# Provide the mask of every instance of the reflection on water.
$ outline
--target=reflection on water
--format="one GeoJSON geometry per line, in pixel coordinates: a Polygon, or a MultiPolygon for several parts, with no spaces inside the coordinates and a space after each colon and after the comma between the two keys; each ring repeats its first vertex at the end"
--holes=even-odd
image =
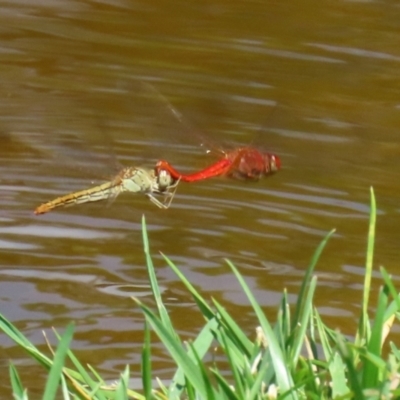
{"type": "MultiPolygon", "coordinates": [[[[76,324],[74,347],[83,360],[103,370],[110,379],[129,362],[136,376],[140,375],[138,350],[143,342],[143,316],[129,297],[141,297],[152,306],[143,252],[140,217],[145,214],[158,277],[174,323],[184,337],[192,337],[203,322],[182,317],[194,304],[158,252],[166,253],[204,295],[220,300],[253,335],[254,318],[248,303],[223,258],[232,259],[271,318],[285,286],[294,302],[305,269],[318,243],[330,229],[337,228],[316,269],[319,281],[316,301],[320,312],[347,333],[354,332],[353,321],[358,314],[361,298],[369,206],[369,186],[375,187],[379,210],[375,265],[385,265],[392,274],[397,264],[399,235],[399,155],[398,130],[400,119],[398,65],[400,58],[396,29],[390,21],[400,20],[400,7],[374,2],[322,3],[317,9],[298,2],[220,2],[200,4],[190,1],[175,4],[172,10],[167,3],[128,2],[66,1],[31,3],[15,1],[3,6],[0,15],[0,245],[0,308],[34,343],[42,344],[41,329],[62,328],[72,319],[76,324]],[[159,210],[143,196],[121,195],[111,204],[90,204],[57,210],[41,217],[33,216],[34,207],[54,197],[91,186],[93,179],[113,176],[114,154],[123,165],[153,165],[158,158],[165,158],[184,172],[193,172],[216,160],[195,147],[191,128],[195,126],[217,143],[254,143],[280,155],[284,167],[277,175],[254,184],[218,179],[180,186],[170,210],[159,210]],[[137,80],[152,83],[191,123],[181,125],[164,108],[138,90],[137,80]]],[[[158,375],[168,378],[171,366],[162,346],[154,346],[158,375]]],[[[14,345],[2,338],[2,345],[8,357],[30,367],[32,363],[14,345]]],[[[35,391],[42,386],[34,371],[23,382],[35,391]]],[[[3,381],[0,392],[9,395],[9,389],[3,381]]],[[[378,284],[376,279],[372,297],[376,296],[378,284]]]]}

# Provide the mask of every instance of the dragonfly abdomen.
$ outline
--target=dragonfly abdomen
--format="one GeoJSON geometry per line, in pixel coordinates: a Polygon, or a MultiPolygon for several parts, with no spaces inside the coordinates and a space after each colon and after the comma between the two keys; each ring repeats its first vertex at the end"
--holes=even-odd
{"type": "Polygon", "coordinates": [[[93,202],[98,201],[112,197],[114,197],[120,193],[122,188],[121,186],[117,186],[114,182],[108,182],[97,186],[87,189],[65,195],[43,204],[36,208],[34,212],[36,214],[42,214],[47,212],[57,207],[74,205],[89,202],[93,202]]]}

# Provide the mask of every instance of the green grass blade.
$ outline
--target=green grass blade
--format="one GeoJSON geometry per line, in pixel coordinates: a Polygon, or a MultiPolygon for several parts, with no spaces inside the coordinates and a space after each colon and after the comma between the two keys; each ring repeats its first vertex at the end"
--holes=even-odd
{"type": "Polygon", "coordinates": [[[342,359],[337,352],[335,353],[328,367],[331,375],[332,389],[332,398],[336,399],[335,398],[347,396],[351,392],[347,384],[347,380],[345,372],[346,370],[345,365],[342,359]]]}
{"type": "Polygon", "coordinates": [[[313,307],[312,311],[311,318],[310,318],[308,338],[311,352],[312,352],[313,358],[318,360],[320,358],[318,350],[319,350],[319,344],[321,341],[319,338],[318,340],[316,335],[318,331],[318,328],[315,317],[315,310],[313,307]]]}
{"type": "MultiPolygon", "coordinates": [[[[386,288],[381,288],[378,299],[378,305],[370,339],[367,345],[368,352],[376,356],[380,356],[382,347],[382,335],[384,323],[385,310],[387,306],[388,302],[388,297],[386,288]]],[[[362,383],[364,388],[370,388],[375,387],[378,381],[378,374],[379,370],[376,364],[366,359],[364,364],[363,379],[362,383]]]]}
{"type": "MultiPolygon", "coordinates": [[[[214,337],[212,332],[218,330],[218,323],[215,318],[208,321],[194,341],[190,347],[187,353],[190,358],[194,361],[196,360],[195,354],[192,351],[192,347],[195,351],[197,356],[202,359],[208,351],[213,343],[214,337]]],[[[173,378],[172,382],[170,386],[170,393],[180,397],[183,387],[185,383],[185,374],[183,369],[179,367],[173,378]]]]}
{"type": "MultiPolygon", "coordinates": [[[[228,360],[230,367],[230,372],[232,373],[235,385],[234,384],[235,392],[237,394],[238,398],[242,399],[246,398],[244,383],[242,382],[242,375],[244,374],[239,372],[239,364],[232,355],[230,346],[229,346],[227,338],[224,332],[225,331],[221,331],[221,344],[223,345],[225,354],[228,360]]],[[[241,371],[245,370],[241,367],[241,371]]],[[[243,380],[245,380],[244,376],[243,380]]]]}
{"type": "Polygon", "coordinates": [[[190,381],[186,379],[185,381],[186,395],[188,400],[196,400],[196,392],[192,385],[190,381]]]}
{"type": "MultiPolygon", "coordinates": [[[[213,335],[215,339],[221,348],[223,352],[227,353],[227,347],[228,347],[232,358],[234,359],[234,363],[240,368],[244,368],[244,358],[246,354],[241,349],[234,340],[232,340],[230,332],[223,328],[213,330],[213,335]]],[[[247,358],[251,358],[246,356],[247,358]]]]}
{"type": "Polygon", "coordinates": [[[71,397],[70,396],[67,383],[65,378],[64,375],[61,375],[61,384],[62,396],[63,400],[70,400],[71,397]]]}
{"type": "Polygon", "coordinates": [[[364,400],[365,398],[362,388],[362,386],[359,380],[359,376],[356,367],[355,361],[350,350],[343,337],[338,333],[336,339],[337,346],[342,359],[346,365],[347,369],[347,383],[354,396],[352,398],[359,400],[364,400]]]}
{"type": "Polygon", "coordinates": [[[243,331],[239,326],[227,312],[223,306],[213,299],[213,302],[216,308],[220,318],[220,320],[231,339],[235,344],[235,345],[240,351],[245,353],[248,356],[250,356],[254,347],[253,343],[249,340],[243,331]]]}
{"type": "Polygon", "coordinates": [[[157,280],[154,267],[150,253],[150,249],[149,244],[145,219],[145,217],[143,214],[142,221],[142,233],[143,239],[144,249],[146,260],[147,269],[152,290],[154,299],[155,299],[159,314],[159,315],[165,326],[169,329],[172,334],[175,332],[167,311],[162,300],[161,294],[157,280]]]}
{"type": "Polygon", "coordinates": [[[328,233],[319,245],[316,250],[312,257],[311,261],[306,271],[300,290],[296,304],[294,315],[292,321],[292,330],[296,328],[299,323],[300,314],[303,307],[304,300],[304,294],[308,285],[309,285],[313,273],[320,256],[331,236],[335,233],[335,228],[328,233]]]}
{"type": "Polygon", "coordinates": [[[393,301],[389,306],[386,311],[385,314],[385,321],[392,317],[393,314],[400,310],[400,296],[397,291],[393,284],[392,280],[385,268],[381,267],[380,270],[383,279],[390,293],[394,300],[393,301]]]}
{"type": "Polygon", "coordinates": [[[51,359],[43,354],[11,323],[6,317],[0,314],[0,329],[11,339],[18,345],[22,347],[26,351],[43,366],[48,369],[50,369],[52,365],[51,359]]]}
{"type": "Polygon", "coordinates": [[[144,343],[142,351],[141,369],[142,375],[142,382],[145,399],[151,399],[152,395],[152,384],[151,361],[151,354],[150,331],[147,323],[145,320],[144,335],[144,343]]]}
{"type": "Polygon", "coordinates": [[[290,305],[288,299],[288,294],[286,288],[283,291],[282,299],[281,300],[281,304],[278,315],[278,325],[279,323],[281,333],[283,338],[287,338],[290,336],[291,332],[291,318],[290,305]]]}
{"type": "Polygon", "coordinates": [[[367,243],[366,264],[366,268],[364,282],[363,292],[362,307],[361,314],[359,322],[358,330],[355,342],[359,346],[364,340],[368,340],[367,336],[369,331],[368,311],[369,301],[369,296],[371,288],[371,284],[373,265],[373,258],[375,237],[376,217],[376,203],[373,189],[371,186],[370,191],[371,198],[370,203],[370,214],[368,236],[367,243]]]}
{"type": "Polygon", "coordinates": [[[215,317],[214,313],[207,303],[201,295],[187,279],[182,273],[168,257],[161,253],[161,254],[167,263],[174,272],[179,278],[186,287],[191,294],[199,309],[205,318],[210,319],[215,317]]]}
{"type": "Polygon", "coordinates": [[[324,356],[326,360],[330,360],[332,356],[333,351],[329,341],[329,337],[328,336],[324,325],[322,321],[321,317],[318,312],[317,309],[314,309],[314,317],[316,322],[318,334],[324,355],[324,356]]]}
{"type": "MultiPolygon", "coordinates": [[[[209,400],[216,400],[216,394],[213,387],[212,383],[206,369],[205,365],[202,361],[200,357],[197,353],[196,350],[190,341],[188,344],[190,353],[194,356],[195,362],[199,369],[207,392],[206,399],[209,400]]],[[[177,397],[169,397],[174,399],[177,397]]]]}
{"type": "MultiPolygon", "coordinates": [[[[290,392],[291,388],[293,385],[293,381],[289,371],[287,368],[285,360],[274,333],[268,321],[263,313],[261,308],[252,293],[252,292],[245,282],[241,275],[234,265],[228,260],[226,261],[236,276],[242,288],[246,294],[255,312],[267,339],[276,378],[279,388],[280,386],[281,393],[290,392]]],[[[288,394],[288,398],[297,399],[297,395],[294,391],[288,394]]]]}
{"type": "Polygon", "coordinates": [[[298,316],[299,320],[299,326],[295,334],[293,342],[293,346],[290,359],[293,369],[297,364],[304,342],[307,328],[310,322],[310,318],[312,314],[313,304],[313,298],[316,288],[317,278],[313,277],[310,283],[309,288],[306,299],[302,303],[302,308],[301,312],[298,316]]]}
{"type": "MultiPolygon", "coordinates": [[[[221,374],[218,370],[212,369],[211,370],[222,392],[225,396],[225,398],[229,399],[230,400],[240,400],[241,398],[236,394],[234,389],[226,380],[221,374]]],[[[220,398],[222,398],[222,396],[220,393],[220,398]]]]}
{"type": "Polygon", "coordinates": [[[264,365],[257,373],[256,379],[254,381],[247,396],[247,399],[256,399],[260,398],[262,393],[263,393],[262,389],[263,383],[263,379],[267,371],[268,366],[264,365]]]}
{"type": "Polygon", "coordinates": [[[375,238],[376,216],[376,202],[373,188],[371,186],[370,191],[371,197],[371,201],[370,208],[371,206],[370,214],[370,218],[368,236],[367,248],[366,263],[366,271],[364,283],[363,302],[363,311],[366,315],[368,311],[369,297],[371,286],[371,282],[373,266],[373,258],[375,238]]]}
{"type": "MultiPolygon", "coordinates": [[[[68,374],[71,378],[82,384],[86,384],[91,390],[93,395],[95,393],[99,400],[106,400],[107,398],[99,388],[100,386],[105,385],[105,381],[96,382],[94,381],[84,367],[70,349],[67,354],[69,359],[70,359],[78,372],[74,371],[70,369],[64,369],[68,374]]],[[[81,386],[80,391],[88,393],[85,387],[81,386]]],[[[57,338],[61,341],[61,338],[55,330],[53,330],[57,338]]],[[[99,376],[98,374],[95,375],[99,376]]]]}
{"type": "Polygon", "coordinates": [[[116,389],[115,394],[115,400],[128,400],[128,396],[127,391],[129,379],[129,366],[127,365],[121,376],[116,389]]]}
{"type": "MultiPolygon", "coordinates": [[[[37,362],[43,366],[48,370],[52,369],[53,361],[48,357],[42,353],[27,339],[24,336],[15,326],[2,315],[0,313],[0,328],[13,340],[33,357],[37,362]]],[[[80,374],[72,370],[65,368],[64,371],[71,377],[79,381],[83,381],[89,384],[90,382],[90,377],[86,374],[88,379],[85,381],[82,377],[85,372],[83,368],[80,374]]],[[[73,361],[74,357],[70,350],[68,353],[69,356],[73,361]]],[[[105,397],[101,397],[101,393],[97,395],[100,400],[105,399],[105,397]]],[[[60,336],[56,334],[57,338],[61,340],[60,336]]],[[[75,359],[76,363],[80,366],[79,362],[75,359]]],[[[83,387],[82,389],[83,393],[85,390],[83,387]]]]}
{"type": "Polygon", "coordinates": [[[9,337],[15,342],[22,347],[31,347],[37,350],[33,344],[10,322],[6,317],[1,314],[0,315],[0,329],[9,337]]]}
{"type": "Polygon", "coordinates": [[[59,385],[63,367],[66,356],[68,352],[69,348],[73,335],[74,328],[73,324],[69,324],[61,338],[55,354],[53,364],[50,371],[45,388],[45,391],[43,396],[43,400],[52,400],[55,398],[59,385]]]}
{"type": "Polygon", "coordinates": [[[141,308],[150,324],[176,363],[182,368],[185,375],[191,382],[194,387],[205,399],[207,395],[207,391],[202,378],[198,371],[198,367],[194,361],[187,355],[181,343],[175,334],[171,334],[170,330],[163,323],[150,309],[141,303],[138,299],[134,299],[141,308]]]}
{"type": "Polygon", "coordinates": [[[17,397],[22,399],[24,396],[26,394],[19,376],[18,372],[13,364],[10,363],[9,368],[10,378],[12,389],[13,395],[17,397]]]}
{"type": "Polygon", "coordinates": [[[396,358],[399,363],[400,363],[400,352],[399,350],[393,342],[390,342],[390,347],[393,354],[396,358]]]}

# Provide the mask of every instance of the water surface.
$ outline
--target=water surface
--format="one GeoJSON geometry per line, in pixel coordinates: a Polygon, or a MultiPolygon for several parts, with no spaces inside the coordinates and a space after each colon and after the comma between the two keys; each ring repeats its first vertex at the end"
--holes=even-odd
{"type": "MultiPolygon", "coordinates": [[[[400,119],[399,52],[399,6],[389,2],[321,2],[317,5],[294,2],[251,1],[183,2],[79,1],[59,1],[28,3],[21,1],[4,3],[0,12],[0,252],[0,310],[34,342],[44,348],[41,330],[62,329],[72,320],[77,324],[73,347],[81,358],[113,379],[129,362],[133,376],[140,376],[140,349],[143,339],[143,316],[129,297],[135,296],[152,305],[141,240],[141,217],[145,214],[159,280],[174,323],[185,339],[195,336],[203,321],[193,317],[194,304],[158,252],[167,254],[205,296],[217,298],[253,336],[256,320],[223,258],[229,257],[238,267],[272,321],[283,287],[295,295],[314,249],[330,229],[337,228],[318,265],[317,307],[330,324],[352,335],[360,309],[369,211],[369,187],[374,186],[379,209],[374,266],[385,265],[396,280],[399,238],[400,149],[398,131],[400,119]],[[143,196],[122,195],[111,204],[94,204],[59,210],[39,217],[33,214],[34,207],[54,197],[90,186],[96,180],[114,174],[115,158],[123,165],[152,164],[162,156],[184,171],[194,171],[215,160],[196,145],[194,130],[204,132],[217,143],[240,144],[254,143],[281,156],[283,167],[279,174],[254,184],[218,179],[187,185],[181,184],[170,210],[159,210],[143,196]],[[188,124],[176,122],[161,99],[147,91],[138,82],[150,83],[187,118],[188,124]]],[[[15,361],[32,393],[41,393],[43,371],[3,335],[3,371],[6,375],[9,358],[15,361]]],[[[171,365],[162,347],[155,345],[155,368],[161,377],[169,378],[171,365]]],[[[372,298],[376,298],[380,280],[373,281],[372,298]]],[[[6,397],[11,392],[5,380],[0,389],[6,397]]]]}

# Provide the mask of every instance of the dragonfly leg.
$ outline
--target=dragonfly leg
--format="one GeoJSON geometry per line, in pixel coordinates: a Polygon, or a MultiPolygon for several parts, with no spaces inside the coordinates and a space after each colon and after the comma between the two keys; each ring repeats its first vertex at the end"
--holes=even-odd
{"type": "Polygon", "coordinates": [[[176,190],[179,183],[180,183],[181,179],[181,177],[178,177],[180,178],[176,179],[174,183],[169,185],[168,188],[168,192],[171,189],[175,189],[174,192],[174,194],[176,190]]]}
{"type": "Polygon", "coordinates": [[[167,207],[165,208],[169,208],[172,202],[174,197],[177,190],[178,185],[181,179],[179,176],[179,179],[171,185],[169,186],[168,191],[165,195],[164,201],[163,204],[167,207]],[[171,191],[169,190],[174,189],[171,191]]]}
{"type": "Polygon", "coordinates": [[[177,187],[180,181],[180,177],[176,182],[169,186],[167,190],[163,192],[158,191],[155,193],[164,195],[164,200],[162,201],[158,200],[153,194],[154,193],[148,193],[146,194],[148,198],[149,198],[151,202],[160,208],[164,209],[168,209],[169,208],[171,204],[177,189],[177,187]],[[172,191],[170,190],[173,189],[172,191]]]}
{"type": "Polygon", "coordinates": [[[163,202],[162,202],[155,197],[154,196],[153,194],[149,193],[146,194],[150,201],[158,207],[162,209],[168,209],[170,205],[170,201],[168,204],[166,204],[163,202]]]}

